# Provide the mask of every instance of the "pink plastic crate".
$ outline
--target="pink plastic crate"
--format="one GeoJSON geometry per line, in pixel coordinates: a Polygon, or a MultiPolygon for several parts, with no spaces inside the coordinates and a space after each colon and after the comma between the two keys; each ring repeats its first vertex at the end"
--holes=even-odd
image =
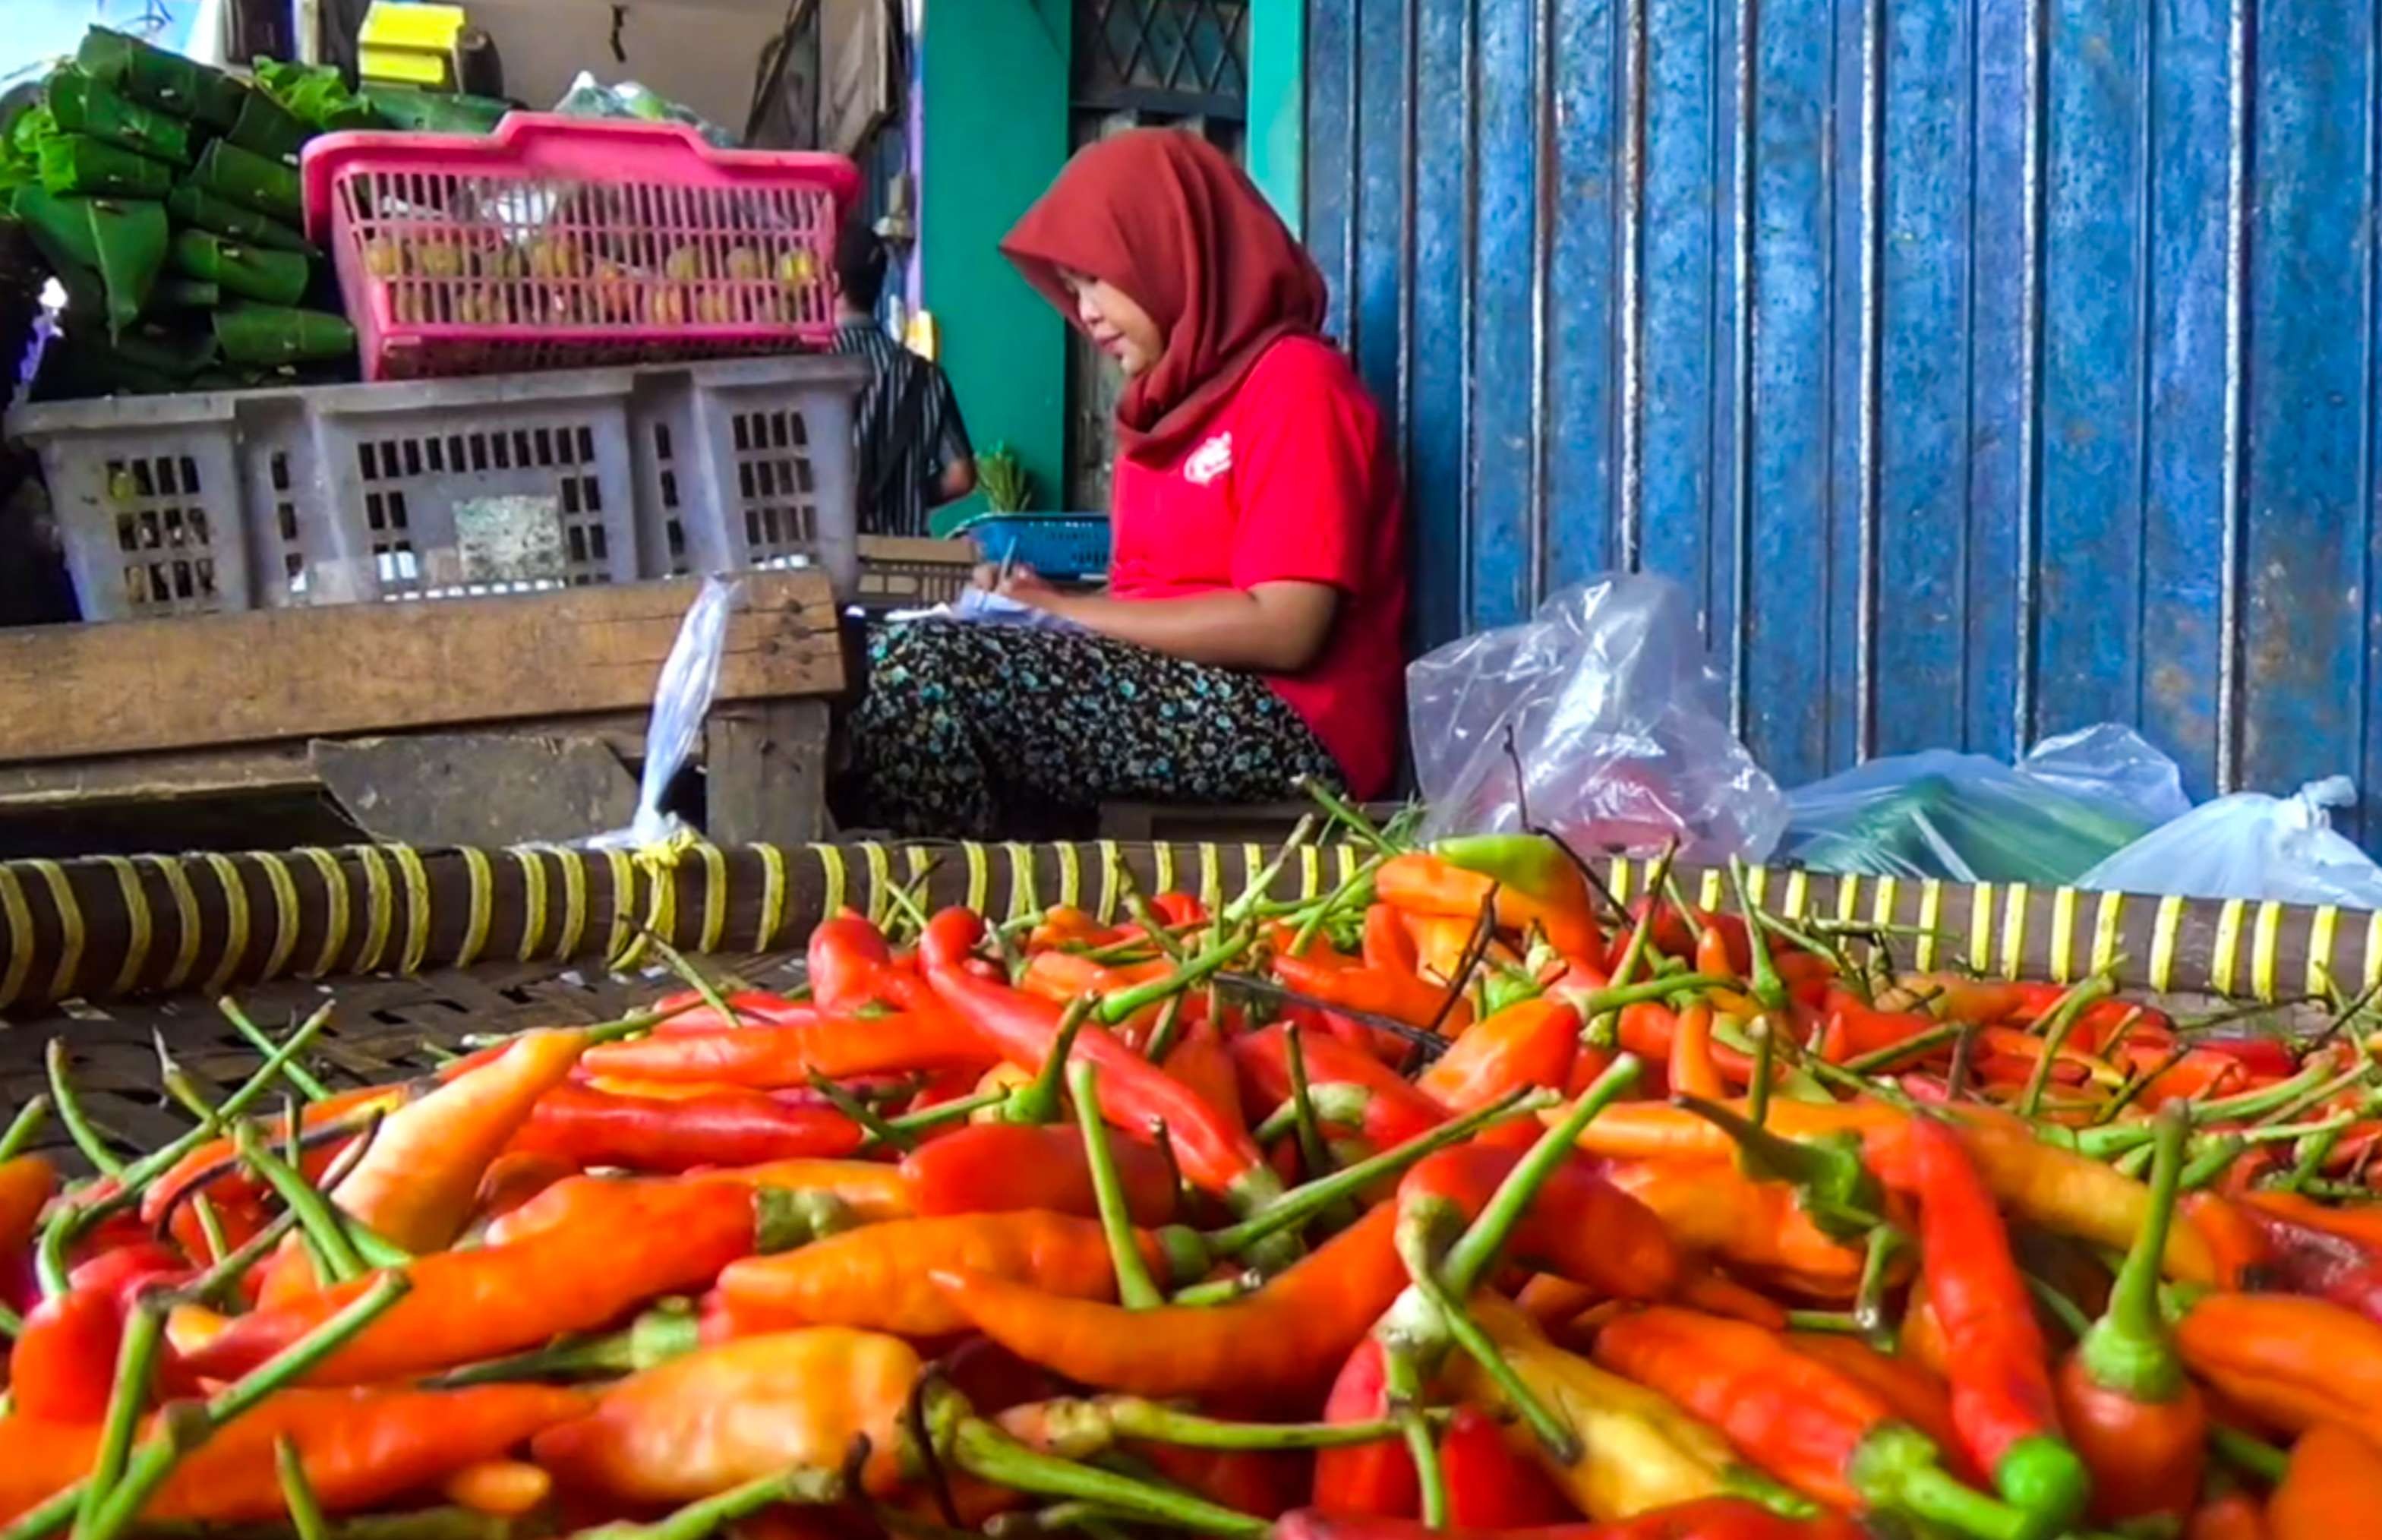
{"type": "Polygon", "coordinates": [[[847,158],[819,154],[718,150],[683,125],[616,122],[513,113],[487,138],[362,131],[325,135],[307,145],[302,162],[309,235],[332,252],[368,379],[419,378],[779,352],[828,346],[834,333],[833,248],[842,217],[858,194],[858,170],[847,158]]]}

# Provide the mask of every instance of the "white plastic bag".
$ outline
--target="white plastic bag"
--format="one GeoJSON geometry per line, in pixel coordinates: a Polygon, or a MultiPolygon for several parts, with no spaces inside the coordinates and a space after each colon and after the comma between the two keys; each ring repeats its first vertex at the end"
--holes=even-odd
{"type": "Polygon", "coordinates": [[[681,831],[683,823],[661,806],[671,784],[693,754],[717,688],[729,619],[742,592],[741,584],[713,575],[706,579],[685,615],[657,682],[654,709],[648,726],[637,810],[629,828],[596,836],[587,843],[595,849],[633,849],[659,844],[681,831]]]}
{"type": "Polygon", "coordinates": [[[2343,775],[2309,782],[2288,799],[2247,792],[2215,799],[2135,842],[2095,866],[2078,881],[2081,887],[2210,899],[2232,898],[2382,910],[2382,868],[2350,841],[2330,829],[2326,808],[2351,806],[2356,799],[2355,784],[2343,775]]]}
{"type": "Polygon", "coordinates": [[[1609,574],[1551,595],[1529,622],[1480,633],[1439,648],[1408,666],[1408,717],[1418,788],[1430,806],[1424,834],[1512,832],[1521,827],[1514,758],[1520,759],[1529,819],[1561,835],[1581,852],[1652,851],[1676,835],[1683,859],[1700,864],[1767,856],[1786,823],[1785,798],[1725,725],[1717,676],[1707,666],[1691,603],[1683,589],[1659,577],[1609,574]]]}

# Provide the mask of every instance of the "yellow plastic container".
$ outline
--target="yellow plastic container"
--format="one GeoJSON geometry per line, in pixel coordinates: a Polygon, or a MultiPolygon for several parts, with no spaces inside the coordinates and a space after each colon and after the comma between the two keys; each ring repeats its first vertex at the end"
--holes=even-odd
{"type": "Polygon", "coordinates": [[[464,7],[455,5],[415,3],[411,0],[374,0],[358,33],[359,74],[366,80],[438,90],[454,90],[458,42],[468,22],[464,7]]]}

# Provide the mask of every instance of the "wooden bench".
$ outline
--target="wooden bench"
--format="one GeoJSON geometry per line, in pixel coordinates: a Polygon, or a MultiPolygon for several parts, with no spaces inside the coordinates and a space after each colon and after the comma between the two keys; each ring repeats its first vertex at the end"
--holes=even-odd
{"type": "MultiPolygon", "coordinates": [[[[183,800],[325,792],[369,834],[424,845],[577,839],[623,824],[637,800],[633,776],[657,676],[696,587],[683,580],[505,597],[286,610],[0,632],[0,819],[183,800]]],[[[707,832],[718,842],[802,843],[822,837],[829,703],[847,687],[848,654],[834,598],[823,573],[749,573],[728,638],[714,709],[698,750],[707,773],[707,832]]]]}

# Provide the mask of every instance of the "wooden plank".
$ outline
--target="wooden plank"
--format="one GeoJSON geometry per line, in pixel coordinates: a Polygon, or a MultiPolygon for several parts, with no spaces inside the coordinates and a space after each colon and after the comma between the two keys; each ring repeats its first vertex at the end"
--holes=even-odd
{"type": "MultiPolygon", "coordinates": [[[[218,798],[264,796],[320,790],[323,782],[310,759],[310,742],[302,738],[203,750],[55,760],[0,766],[0,816],[35,815],[53,810],[218,798]]],[[[646,715],[624,712],[573,719],[546,719],[480,728],[477,732],[526,737],[587,740],[605,746],[624,764],[633,766],[642,758],[646,715]]]]}
{"type": "MultiPolygon", "coordinates": [[[[696,587],[684,580],[506,598],[372,604],[22,630],[0,634],[0,763],[331,736],[516,719],[526,706],[548,717],[644,708],[696,587]]],[[[735,701],[834,693],[845,683],[841,636],[831,591],[823,573],[797,572],[747,574],[743,602],[730,627],[718,698],[735,701]]]]}
{"type": "Polygon", "coordinates": [[[826,834],[825,791],[829,723],[825,701],[792,700],[731,708],[716,713],[708,724],[706,756],[706,833],[713,843],[725,846],[756,844],[796,845],[822,840],[826,834]]]}
{"type": "Polygon", "coordinates": [[[531,843],[574,841],[626,826],[635,810],[639,786],[614,752],[599,738],[474,731],[314,742],[309,756],[326,791],[350,819],[376,840],[424,846],[495,847],[531,843]]]}

